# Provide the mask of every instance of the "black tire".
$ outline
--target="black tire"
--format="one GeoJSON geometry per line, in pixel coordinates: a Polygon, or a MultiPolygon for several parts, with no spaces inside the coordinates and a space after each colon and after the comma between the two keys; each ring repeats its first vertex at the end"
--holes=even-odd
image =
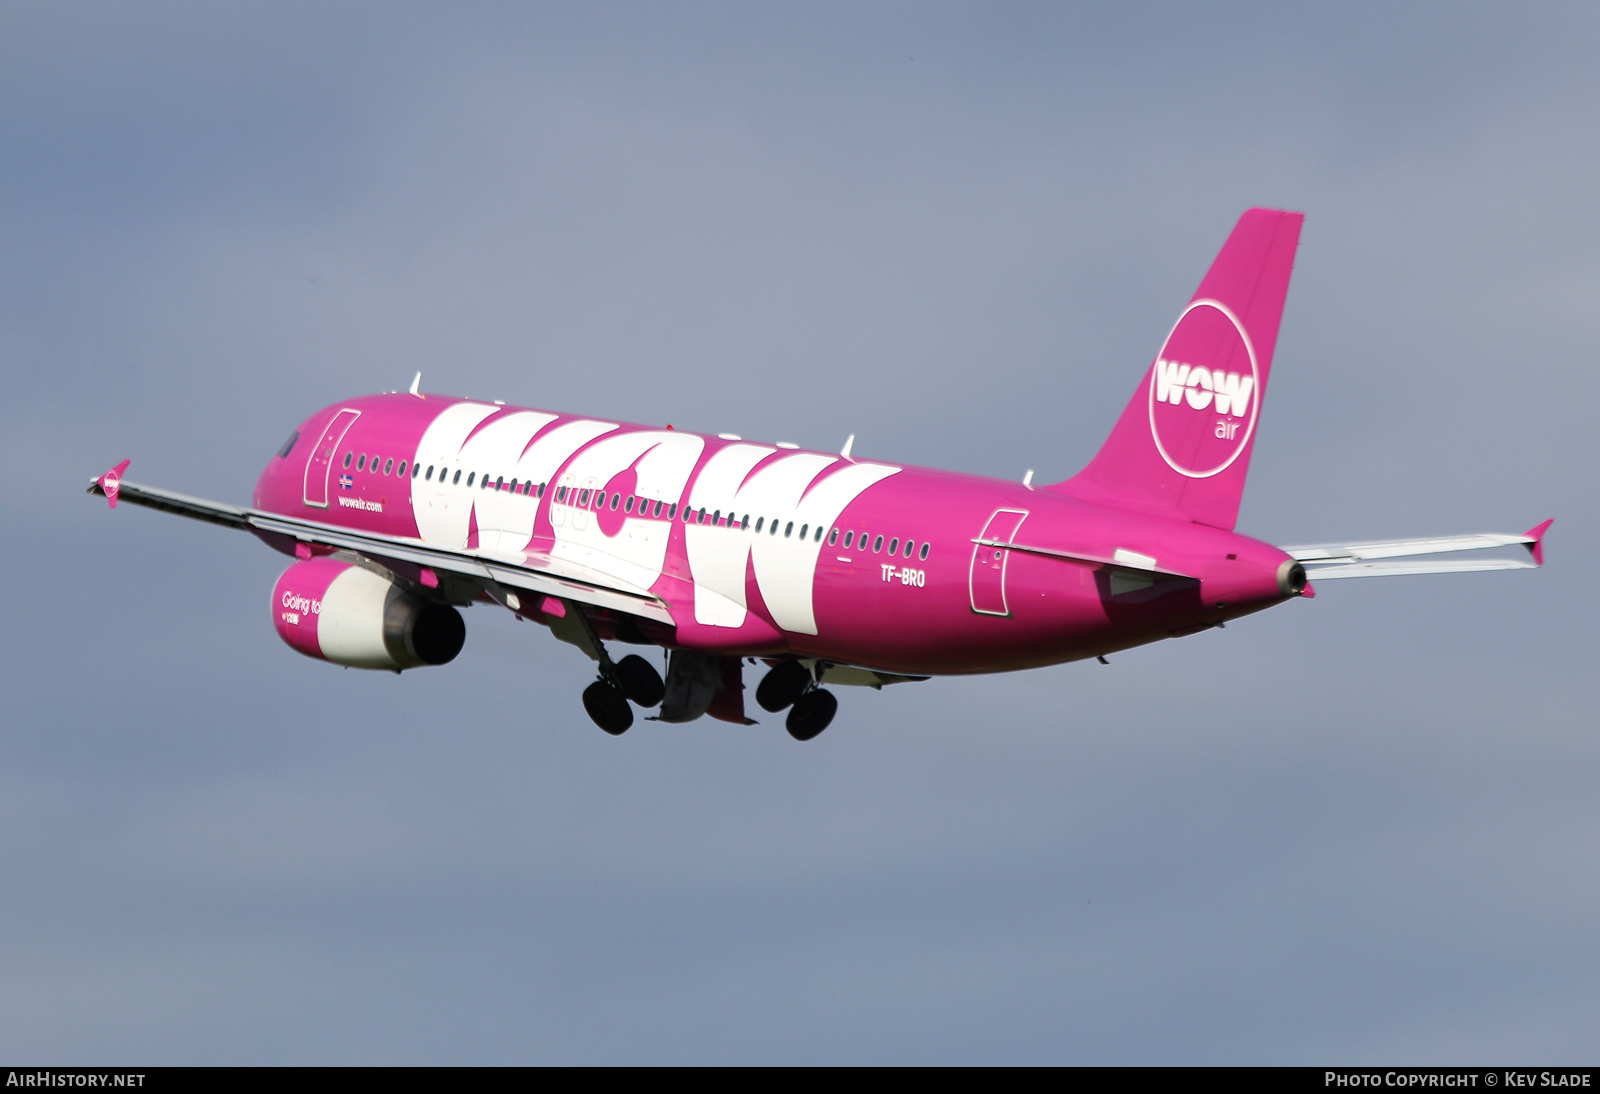
{"type": "Polygon", "coordinates": [[[789,734],[798,741],[809,741],[822,733],[829,725],[837,712],[838,704],[833,694],[825,690],[817,689],[803,695],[794,703],[786,721],[786,727],[789,734]]]}
{"type": "Polygon", "coordinates": [[[649,662],[639,655],[629,655],[616,664],[616,676],[627,699],[644,708],[656,707],[662,700],[665,692],[665,686],[659,673],[649,662]]]}
{"type": "Polygon", "coordinates": [[[601,680],[590,684],[583,693],[582,700],[587,713],[599,728],[611,735],[621,735],[631,727],[634,717],[632,710],[622,692],[607,681],[601,680]]]}
{"type": "Polygon", "coordinates": [[[774,667],[763,679],[756,689],[757,703],[766,711],[776,713],[795,703],[812,681],[810,673],[800,661],[785,661],[774,667]]]}

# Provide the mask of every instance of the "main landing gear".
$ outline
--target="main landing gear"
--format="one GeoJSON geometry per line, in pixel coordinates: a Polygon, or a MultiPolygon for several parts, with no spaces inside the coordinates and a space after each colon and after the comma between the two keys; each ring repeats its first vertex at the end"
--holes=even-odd
{"type": "Polygon", "coordinates": [[[823,733],[837,713],[838,704],[834,694],[818,687],[810,671],[800,661],[783,661],[773,668],[758,686],[756,696],[758,704],[764,709],[774,713],[790,707],[785,729],[797,740],[808,741],[823,733]]]}
{"type": "MultiPolygon", "coordinates": [[[[582,693],[583,706],[598,728],[615,737],[631,729],[635,717],[632,706],[660,709],[656,719],[669,723],[688,722],[708,713],[721,720],[753,724],[743,716],[741,671],[739,659],[685,650],[672,651],[667,681],[643,656],[629,655],[613,662],[592,626],[579,609],[569,604],[567,613],[552,621],[552,632],[582,649],[599,664],[599,676],[582,693]]],[[[786,729],[795,740],[808,741],[823,733],[838,711],[835,695],[819,687],[815,672],[801,661],[787,660],[777,664],[755,689],[758,704],[771,713],[788,709],[786,729]]]]}
{"type": "Polygon", "coordinates": [[[603,661],[600,677],[585,690],[582,697],[585,710],[599,728],[611,735],[621,735],[632,726],[634,717],[630,702],[645,708],[654,707],[661,702],[666,688],[657,670],[645,658],[630,654],[619,662],[603,661]]]}

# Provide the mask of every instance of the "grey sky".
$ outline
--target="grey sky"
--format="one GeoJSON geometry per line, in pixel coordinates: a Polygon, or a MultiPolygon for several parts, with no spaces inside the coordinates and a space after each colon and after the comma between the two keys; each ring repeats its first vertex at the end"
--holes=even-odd
{"type": "Polygon", "coordinates": [[[1600,769],[1593,635],[1600,168],[1600,16],[1585,6],[1343,5],[1316,15],[1281,6],[729,6],[50,5],[0,10],[0,486],[13,593],[0,650],[0,1054],[23,1060],[181,1062],[1593,1062],[1600,1053],[1600,769]],[[1308,213],[1240,529],[1275,542],[1522,528],[1556,515],[1546,571],[1338,584],[1227,629],[1081,666],[843,694],[839,719],[816,743],[704,721],[604,738],[581,713],[588,663],[541,631],[475,608],[458,662],[398,678],[311,663],[278,643],[266,601],[283,560],[252,539],[82,497],[88,478],[131,455],[130,478],[237,502],[294,423],[326,402],[423,378],[428,389],[828,447],[857,432],[857,454],[1011,477],[1066,478],[1094,452],[1239,212],[1256,203],[1308,213]]]}

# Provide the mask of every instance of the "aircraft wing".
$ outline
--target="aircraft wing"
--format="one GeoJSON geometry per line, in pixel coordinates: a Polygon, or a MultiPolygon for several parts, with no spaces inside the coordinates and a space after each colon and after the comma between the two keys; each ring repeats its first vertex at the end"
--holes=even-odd
{"type": "Polygon", "coordinates": [[[662,598],[593,567],[536,553],[514,555],[443,548],[412,538],[372,533],[205,500],[120,480],[125,464],[93,481],[87,492],[105,497],[114,505],[120,501],[253,533],[273,545],[300,544],[357,552],[391,568],[399,562],[401,572],[431,570],[461,576],[483,584],[568,599],[674,625],[669,608],[662,598]]]}
{"type": "Polygon", "coordinates": [[[1542,539],[1554,520],[1548,520],[1523,534],[1483,533],[1444,537],[1338,544],[1285,547],[1284,551],[1305,566],[1308,577],[1316,580],[1327,579],[1535,568],[1543,563],[1542,539]],[[1504,557],[1437,560],[1417,557],[1515,546],[1525,546],[1532,560],[1504,557]]]}

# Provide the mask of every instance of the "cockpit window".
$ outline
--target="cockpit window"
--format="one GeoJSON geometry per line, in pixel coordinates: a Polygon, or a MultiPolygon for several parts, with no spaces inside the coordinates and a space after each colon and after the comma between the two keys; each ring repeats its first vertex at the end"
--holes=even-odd
{"type": "Polygon", "coordinates": [[[287,458],[299,437],[299,431],[292,432],[288,439],[281,448],[278,453],[278,457],[281,459],[287,458]]]}

